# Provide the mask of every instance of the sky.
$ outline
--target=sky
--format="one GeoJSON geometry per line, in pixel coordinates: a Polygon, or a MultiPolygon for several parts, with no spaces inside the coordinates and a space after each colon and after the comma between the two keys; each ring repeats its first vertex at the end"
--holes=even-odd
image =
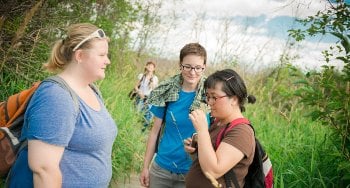
{"type": "MultiPolygon", "coordinates": [[[[163,5],[158,11],[162,18],[163,22],[158,28],[159,34],[154,35],[153,42],[153,48],[158,50],[162,56],[169,58],[177,58],[180,50],[184,45],[190,42],[198,42],[206,48],[208,53],[208,63],[214,64],[222,62],[226,58],[246,65],[251,68],[256,69],[260,67],[272,66],[278,64],[281,54],[286,51],[286,46],[288,39],[288,30],[294,27],[301,27],[301,25],[295,22],[295,18],[303,18],[313,15],[318,11],[324,10],[328,5],[327,0],[256,0],[252,1],[242,0],[185,0],[181,1],[167,0],[163,0],[163,5]]],[[[296,44],[294,49],[288,51],[288,53],[297,58],[293,61],[293,64],[304,69],[318,69],[324,62],[322,57],[321,51],[327,49],[331,44],[335,42],[335,39],[329,36],[319,36],[296,44]]]]}

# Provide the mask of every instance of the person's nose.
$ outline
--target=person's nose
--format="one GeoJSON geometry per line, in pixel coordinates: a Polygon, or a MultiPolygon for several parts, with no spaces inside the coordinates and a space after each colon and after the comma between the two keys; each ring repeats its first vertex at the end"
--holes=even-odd
{"type": "Polygon", "coordinates": [[[195,68],[191,68],[190,73],[192,74],[196,74],[195,68]]]}
{"type": "Polygon", "coordinates": [[[106,60],[105,64],[109,65],[111,62],[109,58],[107,56],[107,60],[106,60]]]}

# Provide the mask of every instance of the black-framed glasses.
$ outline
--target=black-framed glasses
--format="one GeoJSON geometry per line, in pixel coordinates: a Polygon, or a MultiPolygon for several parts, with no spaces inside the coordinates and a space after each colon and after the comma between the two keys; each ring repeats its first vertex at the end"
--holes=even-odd
{"type": "Polygon", "coordinates": [[[73,51],[75,51],[83,44],[87,41],[93,38],[106,38],[106,36],[103,30],[101,29],[99,29],[95,31],[89,35],[75,46],[73,49],[73,51]]]}
{"type": "Polygon", "coordinates": [[[182,69],[185,71],[189,72],[193,70],[197,73],[200,73],[204,71],[202,70],[206,69],[200,66],[193,67],[189,65],[185,65],[181,64],[182,69]]]}
{"type": "Polygon", "coordinates": [[[211,97],[207,95],[206,94],[205,99],[206,103],[209,103],[211,100],[211,98],[214,103],[219,99],[226,97],[229,97],[227,95],[215,97],[211,97]]]}

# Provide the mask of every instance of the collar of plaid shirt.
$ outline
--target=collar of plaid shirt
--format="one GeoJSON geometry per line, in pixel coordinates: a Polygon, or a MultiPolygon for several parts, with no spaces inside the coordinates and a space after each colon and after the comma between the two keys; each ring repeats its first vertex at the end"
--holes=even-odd
{"type": "MultiPolygon", "coordinates": [[[[148,102],[153,105],[163,107],[165,106],[166,102],[170,102],[177,101],[179,97],[179,93],[181,89],[183,80],[181,74],[178,74],[165,81],[161,82],[158,87],[153,90],[152,91],[149,98],[148,97],[148,102]]],[[[197,109],[201,107],[201,102],[202,104],[205,100],[204,80],[207,78],[203,75],[198,85],[195,98],[190,108],[191,111],[195,109],[197,109]]]]}

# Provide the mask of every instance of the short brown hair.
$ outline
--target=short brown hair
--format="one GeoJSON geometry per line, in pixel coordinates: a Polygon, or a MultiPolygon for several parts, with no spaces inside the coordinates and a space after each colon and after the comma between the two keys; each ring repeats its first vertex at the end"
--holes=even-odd
{"type": "Polygon", "coordinates": [[[204,47],[198,43],[190,43],[188,44],[187,44],[181,49],[180,54],[180,63],[182,62],[185,56],[190,55],[196,55],[204,58],[204,64],[206,64],[207,59],[207,55],[206,51],[204,47]]]}

